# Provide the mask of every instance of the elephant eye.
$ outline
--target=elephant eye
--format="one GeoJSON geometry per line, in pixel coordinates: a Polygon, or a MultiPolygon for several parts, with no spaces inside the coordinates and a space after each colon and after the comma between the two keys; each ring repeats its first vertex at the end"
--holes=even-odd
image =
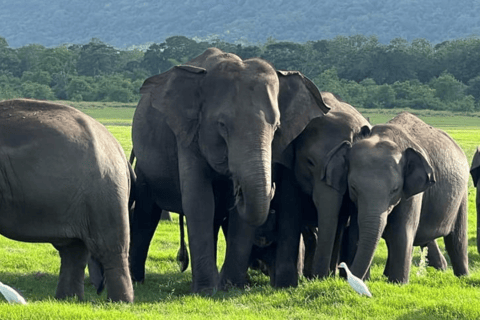
{"type": "Polygon", "coordinates": [[[352,185],[350,188],[352,192],[352,193],[356,193],[356,187],[352,185]]]}
{"type": "Polygon", "coordinates": [[[316,166],[315,165],[314,161],[312,159],[308,158],[307,161],[308,165],[312,167],[316,166]]]}
{"type": "Polygon", "coordinates": [[[222,134],[226,134],[227,132],[227,128],[224,122],[223,121],[219,121],[218,120],[217,125],[219,129],[222,134]]]}
{"type": "Polygon", "coordinates": [[[394,188],[391,192],[391,194],[395,194],[399,191],[399,187],[394,188]]]}

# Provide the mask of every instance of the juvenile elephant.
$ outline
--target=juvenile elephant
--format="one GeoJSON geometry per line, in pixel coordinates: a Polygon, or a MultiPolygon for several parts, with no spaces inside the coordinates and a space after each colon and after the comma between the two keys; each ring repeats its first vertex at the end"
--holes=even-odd
{"type": "Polygon", "coordinates": [[[84,270],[90,255],[104,267],[109,300],[133,302],[133,290],[128,265],[129,237],[129,198],[131,185],[134,181],[134,175],[121,147],[105,127],[90,117],[69,106],[31,100],[8,100],[0,103],[0,234],[14,240],[30,242],[49,242],[59,251],[61,262],[60,273],[56,294],[59,299],[74,296],[84,299],[84,270]]]}
{"type": "Polygon", "coordinates": [[[467,240],[467,204],[468,162],[461,148],[443,131],[433,128],[409,113],[402,113],[386,124],[374,126],[371,130],[362,127],[362,136],[351,144],[347,143],[340,146],[331,155],[331,159],[342,159],[348,166],[348,177],[333,174],[330,179],[337,188],[348,188],[350,197],[358,209],[358,221],[359,235],[358,248],[350,269],[358,278],[363,278],[371,263],[375,249],[381,236],[387,241],[388,257],[384,273],[390,281],[404,283],[408,282],[412,255],[412,247],[416,245],[423,246],[428,245],[438,259],[442,257],[434,240],[439,237],[444,237],[446,248],[452,263],[454,274],[459,276],[468,274],[467,240]]]}
{"type": "Polygon", "coordinates": [[[230,284],[242,286],[245,281],[254,229],[266,220],[270,202],[274,192],[271,174],[271,159],[280,156],[286,147],[305,127],[313,119],[321,116],[329,110],[314,84],[298,72],[278,72],[266,61],[259,59],[244,60],[233,54],[225,53],[214,47],[189,62],[146,80],[141,89],[142,96],[134,115],[132,131],[133,148],[137,159],[136,171],[137,177],[136,205],[131,226],[131,269],[134,280],[143,281],[147,251],[162,209],[184,214],[187,219],[189,243],[192,263],[193,292],[208,291],[230,284]],[[223,221],[230,210],[227,240],[227,252],[220,280],[216,264],[216,230],[223,221]]]}
{"type": "MultiPolygon", "coordinates": [[[[328,156],[335,152],[339,145],[350,144],[363,127],[369,128],[370,124],[354,107],[336,98],[332,93],[322,92],[322,98],[332,109],[323,117],[312,120],[302,133],[293,141],[275,166],[274,179],[277,187],[276,194],[270,206],[275,210],[276,220],[275,233],[276,245],[262,249],[256,247],[253,254],[275,256],[271,274],[271,284],[276,287],[296,286],[298,281],[297,261],[301,229],[305,239],[305,267],[304,274],[308,277],[325,277],[335,271],[339,247],[339,239],[341,232],[347,221],[350,209],[348,196],[345,198],[346,186],[339,186],[331,182],[332,175],[337,174],[346,178],[347,170],[345,163],[335,163],[335,167],[328,166],[328,161],[336,161],[328,156]],[[318,225],[318,235],[308,231],[318,225]],[[276,254],[266,252],[275,248],[276,254]]],[[[261,238],[268,228],[262,225],[257,231],[257,239],[261,238]]]]}
{"type": "Polygon", "coordinates": [[[480,146],[478,146],[473,159],[470,171],[473,181],[474,186],[477,188],[476,202],[477,218],[477,250],[480,254],[480,146]]]}

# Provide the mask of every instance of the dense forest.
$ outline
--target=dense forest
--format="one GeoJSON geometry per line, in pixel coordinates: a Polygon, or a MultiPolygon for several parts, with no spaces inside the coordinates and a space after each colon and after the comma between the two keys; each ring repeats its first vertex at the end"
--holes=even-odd
{"type": "Polygon", "coordinates": [[[0,36],[0,99],[23,97],[54,100],[63,99],[82,101],[109,101],[132,102],[139,100],[138,90],[147,77],[166,71],[173,66],[183,63],[202,53],[206,48],[214,46],[226,51],[235,53],[243,58],[260,57],[270,61],[277,69],[298,70],[314,81],[321,91],[331,91],[355,106],[367,108],[405,108],[462,111],[480,111],[480,38],[472,37],[443,42],[435,45],[424,39],[408,41],[402,38],[395,38],[387,44],[382,44],[376,36],[338,36],[330,40],[309,41],[304,43],[282,42],[271,39],[262,44],[254,45],[234,44],[219,40],[199,41],[183,36],[173,36],[160,43],[151,44],[147,50],[120,50],[95,38],[85,44],[63,45],[49,48],[34,44],[12,49],[5,39],[0,36]]]}

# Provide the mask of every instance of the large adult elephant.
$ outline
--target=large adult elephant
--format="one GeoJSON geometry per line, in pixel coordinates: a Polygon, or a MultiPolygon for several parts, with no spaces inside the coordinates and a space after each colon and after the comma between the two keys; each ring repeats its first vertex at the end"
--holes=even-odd
{"type": "MultiPolygon", "coordinates": [[[[263,237],[268,237],[268,233],[275,235],[274,253],[264,254],[271,250],[256,248],[257,255],[274,256],[274,265],[269,267],[272,285],[276,287],[297,286],[298,280],[297,260],[301,229],[306,240],[305,265],[304,273],[308,277],[324,277],[336,269],[336,259],[331,256],[338,256],[340,234],[350,214],[350,206],[345,186],[339,186],[332,180],[337,173],[340,178],[346,177],[347,171],[346,162],[339,157],[331,158],[330,154],[334,153],[339,146],[352,143],[355,136],[359,134],[362,127],[370,128],[368,121],[352,106],[336,98],[331,92],[321,92],[322,98],[332,109],[323,117],[312,120],[302,133],[291,143],[280,160],[275,166],[274,174],[277,190],[271,206],[275,213],[275,220],[257,229],[257,241],[263,237]],[[309,226],[318,226],[317,236],[312,238],[309,226]]],[[[257,257],[261,259],[272,261],[272,257],[257,257]]]]}
{"type": "Polygon", "coordinates": [[[136,204],[131,226],[131,269],[134,280],[140,281],[144,280],[144,268],[149,244],[158,222],[160,209],[183,213],[187,219],[189,243],[192,261],[193,292],[208,291],[229,284],[240,285],[244,284],[254,228],[266,220],[270,202],[274,192],[271,174],[271,158],[280,157],[284,149],[305,127],[313,119],[321,116],[329,110],[314,84],[297,72],[278,72],[268,63],[260,59],[243,60],[234,54],[225,53],[215,48],[210,48],[201,55],[187,63],[146,80],[141,89],[142,96],[134,115],[132,132],[133,146],[137,160],[136,170],[138,181],[136,204]],[[232,206],[227,238],[227,253],[220,283],[216,262],[216,229],[232,206]]]}
{"type": "Polygon", "coordinates": [[[471,167],[470,171],[473,181],[474,186],[477,188],[476,202],[477,218],[477,250],[480,254],[480,146],[478,146],[473,158],[471,167]]]}
{"type": "Polygon", "coordinates": [[[108,296],[110,300],[133,302],[133,290],[128,265],[129,239],[129,203],[130,189],[135,177],[120,145],[105,127],[90,117],[69,106],[32,100],[8,100],[0,103],[0,234],[14,240],[30,242],[50,242],[59,251],[61,260],[60,274],[55,298],[77,297],[83,300],[84,292],[84,270],[90,255],[104,267],[108,296]]]}
{"type": "Polygon", "coordinates": [[[345,144],[339,147],[332,157],[343,157],[348,164],[348,178],[333,176],[340,189],[348,186],[350,197],[358,209],[359,238],[357,251],[350,269],[355,276],[363,278],[371,263],[376,247],[381,236],[387,241],[388,257],[384,273],[390,281],[404,283],[408,282],[412,255],[412,246],[418,245],[436,249],[438,258],[438,248],[434,240],[439,237],[444,237],[446,249],[450,257],[455,276],[468,275],[467,238],[467,189],[469,165],[463,152],[453,139],[444,132],[428,125],[410,113],[402,113],[386,124],[374,126],[371,130],[362,129],[363,137],[355,141],[353,145],[345,144]]]}

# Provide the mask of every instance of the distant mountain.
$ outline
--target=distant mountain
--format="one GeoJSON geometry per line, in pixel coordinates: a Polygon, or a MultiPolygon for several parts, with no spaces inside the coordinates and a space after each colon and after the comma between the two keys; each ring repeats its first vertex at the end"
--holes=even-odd
{"type": "Polygon", "coordinates": [[[229,42],[263,43],[270,37],[280,41],[304,42],[311,40],[330,39],[340,35],[376,35],[383,44],[399,36],[410,41],[416,38],[424,38],[433,43],[480,34],[480,0],[322,0],[186,0],[182,1],[174,0],[86,0],[76,1],[54,0],[0,0],[0,37],[4,37],[13,48],[35,43],[50,47],[66,43],[85,44],[92,38],[97,38],[106,43],[121,48],[152,42],[162,43],[169,36],[178,35],[203,38],[216,37],[229,42]]]}

